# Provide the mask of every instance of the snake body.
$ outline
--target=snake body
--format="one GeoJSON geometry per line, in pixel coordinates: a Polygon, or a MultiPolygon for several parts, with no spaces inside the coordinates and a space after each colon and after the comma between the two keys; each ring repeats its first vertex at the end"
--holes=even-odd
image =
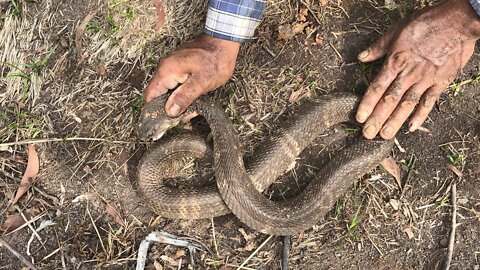
{"type": "MultiPolygon", "coordinates": [[[[201,98],[190,107],[205,118],[211,129],[213,140],[213,158],[216,186],[194,187],[175,189],[164,185],[161,175],[166,171],[161,165],[163,159],[176,153],[190,152],[195,156],[201,156],[210,152],[201,139],[184,136],[162,144],[145,154],[140,162],[138,170],[139,185],[141,192],[156,213],[169,218],[203,218],[221,215],[232,212],[246,225],[256,230],[267,234],[282,235],[292,234],[307,229],[320,220],[331,208],[334,203],[357,179],[377,166],[389,153],[393,145],[393,141],[359,139],[332,158],[328,163],[299,195],[286,201],[271,201],[261,193],[280,176],[307,146],[316,138],[330,127],[338,123],[351,121],[360,98],[354,94],[338,93],[322,97],[312,102],[304,104],[298,111],[298,115],[279,128],[263,143],[255,150],[251,162],[245,165],[239,139],[234,127],[222,108],[207,98],[201,98]]],[[[160,118],[164,119],[163,105],[166,99],[158,98],[146,104],[142,113],[139,134],[144,137],[151,136],[153,127],[161,127],[157,132],[163,133],[166,124],[158,124],[160,118]]],[[[179,122],[173,119],[174,125],[179,122]]]]}

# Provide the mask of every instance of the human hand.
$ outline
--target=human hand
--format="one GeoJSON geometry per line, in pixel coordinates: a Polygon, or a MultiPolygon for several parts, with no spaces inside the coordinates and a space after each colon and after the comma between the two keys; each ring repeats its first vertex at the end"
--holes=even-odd
{"type": "Polygon", "coordinates": [[[171,95],[168,99],[165,105],[165,110],[169,116],[174,117],[183,112],[201,95],[214,90],[224,84],[229,80],[233,73],[240,45],[239,43],[224,40],[205,35],[201,35],[193,41],[174,51],[161,60],[153,77],[146,89],[144,93],[146,103],[170,90],[180,85],[171,95]]]}
{"type": "Polygon", "coordinates": [[[358,108],[356,116],[357,122],[364,123],[363,136],[368,139],[373,139],[380,131],[380,136],[387,140],[393,138],[402,125],[417,106],[416,110],[409,122],[409,131],[413,132],[425,121],[439,96],[453,80],[456,75],[465,65],[473,53],[476,40],[480,38],[480,18],[471,6],[468,0],[448,0],[437,6],[423,9],[416,13],[409,19],[393,25],[384,36],[366,50],[359,54],[358,59],[362,62],[369,62],[377,60],[386,55],[383,66],[368,88],[358,108]]]}

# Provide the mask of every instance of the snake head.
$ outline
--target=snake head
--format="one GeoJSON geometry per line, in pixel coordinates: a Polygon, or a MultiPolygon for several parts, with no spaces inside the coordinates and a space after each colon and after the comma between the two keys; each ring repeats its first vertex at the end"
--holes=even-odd
{"type": "Polygon", "coordinates": [[[153,139],[154,141],[160,139],[165,133],[165,132],[179,124],[181,120],[181,116],[173,118],[167,115],[164,109],[164,105],[166,101],[165,94],[145,104],[140,115],[139,122],[137,129],[137,134],[140,139],[144,140],[148,140],[153,139]]]}

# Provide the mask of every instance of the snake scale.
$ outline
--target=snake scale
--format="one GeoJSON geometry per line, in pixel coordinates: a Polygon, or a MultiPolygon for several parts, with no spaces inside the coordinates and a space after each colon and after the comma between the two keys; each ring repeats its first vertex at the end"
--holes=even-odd
{"type": "MultiPolygon", "coordinates": [[[[198,158],[210,152],[202,138],[187,136],[181,136],[163,143],[144,154],[138,166],[138,179],[140,192],[156,214],[170,218],[191,219],[218,216],[232,212],[246,225],[262,233],[278,235],[294,234],[309,228],[320,220],[329,211],[336,200],[359,178],[376,167],[389,153],[393,145],[393,141],[377,139],[371,140],[359,139],[334,156],[299,195],[290,199],[279,201],[271,201],[261,193],[278,177],[282,175],[303,150],[330,127],[338,123],[352,121],[360,98],[356,95],[345,93],[338,93],[323,96],[314,101],[303,104],[296,112],[296,117],[274,131],[254,152],[251,162],[244,164],[240,141],[233,125],[222,108],[206,97],[200,98],[189,108],[204,117],[210,127],[213,140],[213,160],[216,185],[178,189],[167,186],[163,181],[165,168],[162,162],[166,157],[174,155],[180,156],[189,153],[198,158]]],[[[170,118],[166,116],[163,108],[167,97],[162,96],[153,100],[145,105],[141,113],[138,133],[141,138],[157,137],[180,122],[180,118],[170,118]]]]}

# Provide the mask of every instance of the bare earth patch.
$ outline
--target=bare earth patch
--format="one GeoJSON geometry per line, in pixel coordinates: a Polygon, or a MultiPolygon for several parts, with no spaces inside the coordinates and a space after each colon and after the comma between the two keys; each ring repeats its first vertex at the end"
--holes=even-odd
{"type": "MultiPolygon", "coordinates": [[[[163,219],[151,213],[136,193],[135,168],[142,153],[152,145],[138,142],[134,132],[143,90],[154,72],[157,62],[167,53],[201,32],[207,0],[164,0],[165,24],[156,32],[157,12],[153,2],[120,0],[92,1],[13,0],[0,3],[0,224],[24,224],[26,220],[33,220],[14,231],[2,225],[0,235],[40,269],[134,269],[140,243],[150,232],[157,230],[195,239],[206,247],[193,256],[197,269],[258,269],[281,269],[282,239],[254,232],[230,215],[209,220],[185,221],[163,219]],[[33,185],[14,207],[8,204],[19,185],[27,164],[27,147],[34,141],[40,162],[40,171],[33,185]],[[40,223],[48,220],[54,223],[40,230],[40,223]],[[33,227],[38,231],[29,245],[33,227]]],[[[446,257],[452,216],[451,185],[457,183],[457,225],[451,269],[480,269],[480,127],[479,52],[478,47],[473,58],[437,104],[421,132],[409,133],[402,129],[392,156],[401,169],[400,184],[381,167],[360,179],[321,222],[303,233],[292,236],[289,261],[291,269],[440,269],[446,257]]],[[[392,2],[360,1],[281,1],[269,1],[266,17],[258,30],[258,40],[243,46],[235,74],[228,84],[211,95],[223,105],[237,127],[247,156],[269,133],[295,112],[298,105],[319,95],[339,91],[362,93],[381,63],[366,65],[357,63],[355,55],[382,34],[389,25],[422,5],[425,1],[392,2]]],[[[279,197],[297,192],[343,141],[336,139],[344,134],[358,134],[355,126],[339,126],[318,140],[284,177],[291,180],[290,184],[277,184],[267,194],[279,197]]],[[[189,250],[177,246],[157,243],[151,247],[147,260],[147,269],[192,269],[189,250]]],[[[0,247],[0,269],[21,269],[24,265],[4,247],[0,247]]]]}

